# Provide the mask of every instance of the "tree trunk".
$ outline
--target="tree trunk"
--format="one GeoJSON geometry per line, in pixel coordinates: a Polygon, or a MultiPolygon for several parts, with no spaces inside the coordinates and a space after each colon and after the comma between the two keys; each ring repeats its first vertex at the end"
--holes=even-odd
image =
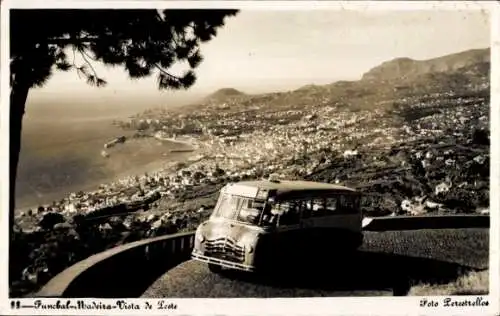
{"type": "Polygon", "coordinates": [[[21,142],[22,122],[25,110],[25,107],[30,85],[17,81],[12,85],[10,97],[10,121],[9,144],[9,166],[10,170],[9,175],[9,254],[9,285],[12,283],[14,276],[19,269],[15,254],[20,249],[15,249],[13,239],[13,233],[15,214],[15,206],[16,178],[21,146],[21,142]]]}
{"type": "Polygon", "coordinates": [[[10,97],[10,126],[9,141],[10,145],[9,150],[9,161],[10,165],[9,184],[9,225],[11,232],[14,224],[15,200],[15,190],[17,171],[21,146],[21,142],[22,122],[25,111],[25,106],[29,90],[29,85],[18,81],[12,85],[10,97]]]}

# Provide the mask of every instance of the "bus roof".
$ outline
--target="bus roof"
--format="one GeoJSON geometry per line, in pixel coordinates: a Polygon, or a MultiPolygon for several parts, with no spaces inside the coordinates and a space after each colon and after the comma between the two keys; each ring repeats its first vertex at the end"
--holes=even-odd
{"type": "Polygon", "coordinates": [[[355,189],[335,184],[307,181],[300,181],[282,180],[278,181],[258,180],[253,181],[243,181],[231,184],[229,186],[237,190],[229,190],[235,192],[240,191],[250,191],[244,189],[254,189],[255,192],[264,190],[270,192],[271,190],[275,192],[274,196],[278,198],[292,197],[296,195],[319,195],[327,193],[333,194],[336,193],[345,193],[350,194],[358,192],[355,189]]]}

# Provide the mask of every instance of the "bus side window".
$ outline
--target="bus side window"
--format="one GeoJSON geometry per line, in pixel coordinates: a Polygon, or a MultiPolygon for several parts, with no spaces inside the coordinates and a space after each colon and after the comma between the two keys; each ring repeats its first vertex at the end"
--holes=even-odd
{"type": "Polygon", "coordinates": [[[288,201],[280,204],[280,208],[282,208],[284,212],[280,217],[279,221],[280,225],[290,225],[297,224],[299,223],[300,215],[300,209],[297,204],[290,201],[288,201]]]}
{"type": "Polygon", "coordinates": [[[300,200],[299,200],[295,202],[297,203],[297,204],[300,208],[300,210],[302,214],[302,218],[310,218],[312,215],[312,210],[309,206],[308,201],[300,200]]]}
{"type": "Polygon", "coordinates": [[[257,224],[260,218],[259,217],[263,208],[263,203],[259,204],[254,202],[252,199],[246,198],[241,198],[241,208],[239,209],[238,216],[238,220],[241,221],[248,222],[253,224],[257,224]]]}
{"type": "Polygon", "coordinates": [[[341,213],[345,214],[349,214],[353,213],[355,209],[354,206],[353,202],[353,197],[348,195],[342,195],[339,200],[340,201],[339,205],[339,209],[341,213]]]}
{"type": "Polygon", "coordinates": [[[326,207],[327,212],[331,214],[336,212],[338,208],[337,202],[338,204],[338,199],[335,197],[328,197],[326,200],[326,204],[325,209],[326,207]]]}
{"type": "Polygon", "coordinates": [[[325,199],[321,198],[316,198],[311,201],[312,207],[312,216],[316,217],[323,216],[327,215],[326,208],[325,199]]]}
{"type": "Polygon", "coordinates": [[[354,209],[357,213],[360,209],[360,205],[361,203],[360,199],[361,200],[359,196],[355,196],[354,199],[354,209]]]}
{"type": "Polygon", "coordinates": [[[356,204],[356,196],[352,196],[354,195],[350,196],[349,197],[349,207],[348,209],[350,214],[351,214],[355,213],[357,209],[356,204]]]}
{"type": "Polygon", "coordinates": [[[339,213],[345,214],[346,212],[346,205],[345,196],[341,195],[343,196],[339,196],[338,203],[338,209],[339,213]]]}

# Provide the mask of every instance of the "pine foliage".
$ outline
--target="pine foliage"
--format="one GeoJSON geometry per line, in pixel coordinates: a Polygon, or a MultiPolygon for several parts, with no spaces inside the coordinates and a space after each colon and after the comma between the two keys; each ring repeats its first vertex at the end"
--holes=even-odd
{"type": "Polygon", "coordinates": [[[50,78],[54,71],[74,71],[89,84],[99,87],[107,85],[105,79],[100,77],[94,68],[95,63],[101,62],[106,65],[124,67],[131,79],[138,79],[156,75],[159,89],[187,89],[196,82],[195,68],[199,66],[203,59],[199,44],[212,40],[217,34],[217,30],[224,26],[225,18],[237,14],[238,10],[192,9],[170,9],[164,10],[138,9],[17,9],[11,11],[10,21],[11,87],[20,80],[31,87],[42,87],[50,78]],[[186,63],[188,70],[179,76],[169,71],[177,63],[186,63]],[[79,65],[75,62],[77,55],[82,61],[79,65]]]}

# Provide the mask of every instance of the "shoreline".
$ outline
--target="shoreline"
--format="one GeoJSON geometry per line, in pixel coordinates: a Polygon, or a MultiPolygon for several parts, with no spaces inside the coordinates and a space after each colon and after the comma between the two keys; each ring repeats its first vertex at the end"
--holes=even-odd
{"type": "Polygon", "coordinates": [[[119,173],[112,177],[84,185],[78,186],[78,188],[63,192],[51,192],[46,194],[57,196],[48,198],[51,201],[36,203],[18,203],[24,206],[14,208],[16,216],[31,210],[35,211],[41,206],[45,208],[52,205],[55,202],[66,198],[72,193],[81,191],[85,193],[92,192],[98,190],[100,185],[108,185],[119,182],[130,177],[143,176],[146,174],[163,173],[169,173],[174,172],[170,169],[180,162],[189,164],[198,161],[193,159],[199,156],[200,152],[199,153],[200,144],[197,144],[195,139],[191,138],[185,140],[181,140],[172,138],[159,140],[155,137],[156,140],[179,144],[190,148],[174,149],[168,151],[174,156],[172,160],[165,161],[163,156],[142,166],[137,168],[137,170],[129,170],[119,173]],[[158,162],[162,164],[162,166],[158,166],[158,162]],[[143,169],[143,171],[137,171],[143,169]],[[152,166],[148,168],[151,164],[152,166]]]}
{"type": "Polygon", "coordinates": [[[190,137],[182,137],[185,139],[179,139],[178,137],[174,138],[172,137],[160,137],[154,136],[152,137],[156,139],[163,142],[167,142],[174,143],[190,147],[189,149],[195,150],[200,147],[198,146],[200,145],[194,138],[190,137]]]}

